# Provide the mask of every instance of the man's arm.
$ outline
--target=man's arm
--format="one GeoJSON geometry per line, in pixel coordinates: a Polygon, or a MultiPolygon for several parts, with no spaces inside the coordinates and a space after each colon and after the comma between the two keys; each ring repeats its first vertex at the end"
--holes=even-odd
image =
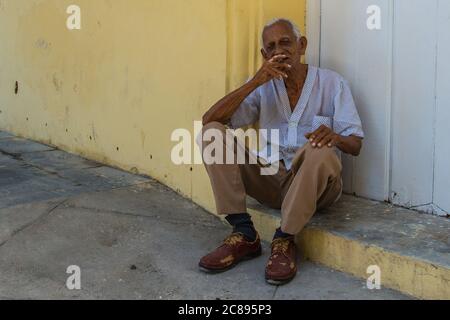
{"type": "Polygon", "coordinates": [[[313,132],[306,135],[305,136],[315,148],[329,147],[333,147],[335,146],[345,153],[350,154],[354,156],[358,156],[362,147],[362,138],[353,135],[347,136],[343,136],[336,133],[331,129],[325,125],[321,125],[318,129],[313,132]]]}
{"type": "Polygon", "coordinates": [[[203,125],[216,121],[221,123],[226,124],[245,99],[249,95],[260,86],[265,83],[274,78],[278,78],[283,77],[287,78],[287,74],[282,69],[291,69],[291,66],[287,64],[277,62],[278,59],[286,57],[283,55],[278,55],[268,60],[264,61],[263,65],[261,68],[251,80],[238,89],[225,96],[215,104],[204,114],[202,119],[203,125]]]}
{"type": "Polygon", "coordinates": [[[252,79],[241,87],[227,95],[215,104],[204,114],[202,119],[203,125],[216,121],[225,124],[228,122],[234,113],[245,99],[251,93],[257,88],[259,87],[258,83],[253,79],[252,79]]]}
{"type": "Polygon", "coordinates": [[[336,146],[338,148],[345,153],[350,154],[354,156],[359,156],[362,146],[362,138],[355,136],[344,136],[338,135],[339,137],[336,146]]]}
{"type": "Polygon", "coordinates": [[[361,126],[361,121],[359,117],[349,85],[345,80],[340,79],[338,86],[336,95],[334,96],[333,103],[334,112],[333,117],[334,124],[332,129],[324,125],[322,125],[315,131],[306,135],[305,136],[315,148],[327,147],[336,147],[345,153],[355,156],[359,156],[362,146],[362,142],[364,135],[361,126]]]}

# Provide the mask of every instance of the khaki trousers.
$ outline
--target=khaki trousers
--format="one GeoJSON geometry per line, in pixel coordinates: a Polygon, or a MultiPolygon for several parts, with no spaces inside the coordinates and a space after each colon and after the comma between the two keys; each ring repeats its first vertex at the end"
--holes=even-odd
{"type": "MultiPolygon", "coordinates": [[[[302,230],[317,210],[323,209],[332,204],[339,198],[342,190],[342,181],[341,177],[342,167],[341,162],[333,148],[323,147],[321,149],[313,148],[309,142],[296,152],[290,171],[285,169],[284,163],[280,161],[279,170],[275,175],[261,175],[262,164],[237,164],[236,160],[233,164],[204,164],[210,179],[216,203],[217,213],[223,215],[242,213],[247,212],[246,201],[247,195],[255,199],[266,206],[277,209],[281,209],[281,231],[291,234],[296,234],[302,230]]],[[[226,127],[222,124],[215,121],[204,126],[202,130],[202,138],[204,132],[209,129],[216,129],[222,132],[223,142],[223,155],[226,155],[226,148],[231,148],[226,143],[226,127]]],[[[201,151],[212,142],[201,139],[201,151]]],[[[249,151],[245,146],[240,145],[248,157],[249,151]]],[[[235,156],[238,147],[235,142],[234,151],[235,156]]]]}

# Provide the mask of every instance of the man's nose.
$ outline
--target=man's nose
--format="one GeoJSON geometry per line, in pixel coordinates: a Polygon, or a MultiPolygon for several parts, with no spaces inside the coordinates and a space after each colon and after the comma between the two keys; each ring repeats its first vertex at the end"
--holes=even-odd
{"type": "Polygon", "coordinates": [[[274,56],[276,55],[283,54],[283,51],[281,47],[277,46],[276,46],[274,50],[274,56]]]}

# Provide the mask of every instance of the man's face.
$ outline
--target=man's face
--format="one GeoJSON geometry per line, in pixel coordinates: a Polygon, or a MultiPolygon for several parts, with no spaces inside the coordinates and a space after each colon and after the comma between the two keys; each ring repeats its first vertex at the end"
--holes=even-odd
{"type": "Polygon", "coordinates": [[[305,54],[307,44],[306,42],[306,38],[302,37],[301,39],[297,40],[293,31],[289,24],[283,22],[279,22],[265,29],[263,33],[263,44],[264,48],[261,50],[263,57],[267,60],[273,57],[273,56],[282,54],[288,57],[280,61],[291,64],[295,62],[300,62],[301,56],[305,54]]]}

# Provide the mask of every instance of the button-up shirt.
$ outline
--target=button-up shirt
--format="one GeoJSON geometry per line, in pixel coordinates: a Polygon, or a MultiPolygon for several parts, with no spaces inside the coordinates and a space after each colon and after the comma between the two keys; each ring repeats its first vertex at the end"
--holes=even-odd
{"type": "MultiPolygon", "coordinates": [[[[348,83],[342,76],[330,70],[309,66],[308,72],[300,98],[292,112],[284,80],[274,79],[257,88],[245,99],[232,116],[229,123],[230,127],[235,129],[254,124],[259,121],[259,129],[267,129],[267,148],[260,150],[259,155],[270,164],[276,161],[283,160],[287,169],[291,168],[293,158],[297,150],[307,143],[306,134],[312,132],[322,124],[326,125],[339,135],[346,136],[352,135],[364,138],[361,122],[348,83]],[[279,129],[279,141],[271,141],[270,130],[279,129]],[[279,154],[270,154],[270,144],[278,144],[279,154]]],[[[340,152],[336,150],[339,156],[340,152]]]]}

